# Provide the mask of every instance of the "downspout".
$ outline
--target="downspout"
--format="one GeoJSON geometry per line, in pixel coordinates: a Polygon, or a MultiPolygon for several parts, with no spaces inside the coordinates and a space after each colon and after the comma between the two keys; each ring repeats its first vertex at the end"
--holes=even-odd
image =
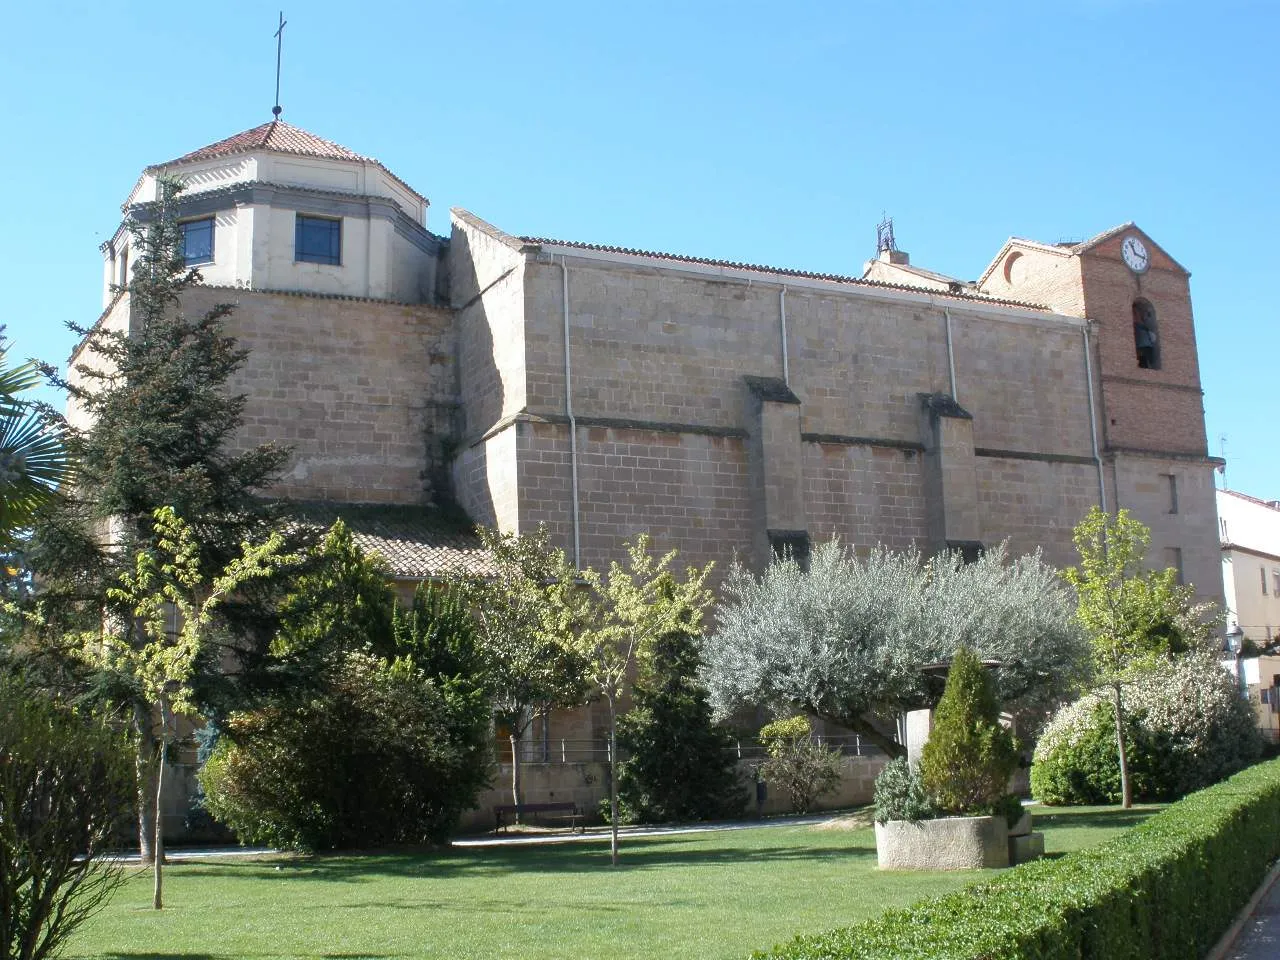
{"type": "Polygon", "coordinates": [[[572,402],[572,382],[570,348],[570,322],[568,276],[565,258],[561,256],[563,320],[564,351],[565,411],[569,422],[570,432],[571,498],[574,562],[576,570],[581,569],[579,490],[577,436],[577,427],[572,402]]]}
{"type": "Polygon", "coordinates": [[[781,353],[784,384],[790,387],[786,303],[787,286],[783,285],[780,290],[780,297],[779,301],[780,317],[781,353]]]}
{"type": "Polygon", "coordinates": [[[958,403],[956,370],[954,357],[951,314],[948,309],[944,307],[944,313],[946,332],[946,342],[948,358],[951,397],[958,403]]]}
{"type": "Polygon", "coordinates": [[[1094,382],[1091,358],[1091,348],[1089,334],[1089,326],[1092,321],[1087,321],[1082,332],[1083,336],[1084,354],[1088,392],[1088,405],[1092,452],[1097,472],[1099,488],[1100,506],[1104,513],[1108,512],[1105,484],[1105,474],[1102,460],[1099,452],[1094,393],[1094,382]]]}

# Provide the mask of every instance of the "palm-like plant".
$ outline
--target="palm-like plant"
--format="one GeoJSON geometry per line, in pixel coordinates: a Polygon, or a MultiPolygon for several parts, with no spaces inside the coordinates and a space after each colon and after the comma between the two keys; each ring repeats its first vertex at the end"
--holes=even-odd
{"type": "Polygon", "coordinates": [[[70,466],[62,429],[18,395],[39,385],[42,379],[38,365],[30,361],[11,369],[6,366],[4,348],[0,345],[0,549],[11,545],[15,532],[29,525],[38,509],[52,498],[59,486],[69,478],[70,466]]]}

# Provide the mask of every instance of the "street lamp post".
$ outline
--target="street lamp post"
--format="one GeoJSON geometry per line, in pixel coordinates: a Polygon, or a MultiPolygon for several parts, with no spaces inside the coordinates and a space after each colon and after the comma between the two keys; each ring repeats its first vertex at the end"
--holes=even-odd
{"type": "Polygon", "coordinates": [[[1248,698],[1248,688],[1242,672],[1242,656],[1244,636],[1244,632],[1238,623],[1231,625],[1226,634],[1227,649],[1234,655],[1236,680],[1242,696],[1248,698]]]}

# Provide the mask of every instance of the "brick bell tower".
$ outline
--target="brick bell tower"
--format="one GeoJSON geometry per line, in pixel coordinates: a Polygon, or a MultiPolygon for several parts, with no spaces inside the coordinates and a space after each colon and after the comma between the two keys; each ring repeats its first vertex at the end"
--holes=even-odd
{"type": "Polygon", "coordinates": [[[1174,567],[1202,598],[1221,602],[1222,590],[1213,471],[1219,462],[1208,454],[1188,271],[1133,223],[1126,223],[1081,243],[1051,245],[1011,238],[979,282],[985,292],[1038,302],[1062,313],[1091,319],[1093,387],[1100,452],[1105,470],[1107,510],[1127,509],[1151,529],[1152,539],[1147,563],[1155,568],[1174,567]]]}

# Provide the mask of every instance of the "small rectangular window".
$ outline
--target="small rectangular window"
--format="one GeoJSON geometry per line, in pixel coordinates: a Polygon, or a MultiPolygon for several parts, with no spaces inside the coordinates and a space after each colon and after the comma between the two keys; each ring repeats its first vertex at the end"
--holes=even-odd
{"type": "Polygon", "coordinates": [[[1272,569],[1273,587],[1273,594],[1278,597],[1280,597],[1280,569],[1272,569]]]}
{"type": "Polygon", "coordinates": [[[807,531],[783,530],[769,530],[768,534],[771,551],[775,559],[782,560],[793,559],[802,571],[807,571],[809,567],[810,555],[810,539],[807,531]]]}
{"type": "Polygon", "coordinates": [[[1177,581],[1180,585],[1185,583],[1183,564],[1183,553],[1182,548],[1178,547],[1165,548],[1166,566],[1175,570],[1177,575],[1177,581]]]}
{"type": "Polygon", "coordinates": [[[196,220],[188,221],[180,224],[182,235],[182,246],[185,264],[189,266],[212,263],[214,258],[214,231],[215,221],[213,216],[196,220]]]}
{"type": "Polygon", "coordinates": [[[1267,572],[1265,567],[1262,568],[1260,568],[1261,580],[1261,591],[1263,595],[1268,595],[1267,572]]]}
{"type": "Polygon", "coordinates": [[[1178,500],[1177,479],[1176,475],[1165,475],[1168,487],[1169,503],[1168,511],[1171,515],[1179,513],[1178,504],[1178,500]]]}
{"type": "Polygon", "coordinates": [[[341,265],[341,220],[308,216],[297,214],[296,219],[295,242],[295,261],[341,265]]]}

